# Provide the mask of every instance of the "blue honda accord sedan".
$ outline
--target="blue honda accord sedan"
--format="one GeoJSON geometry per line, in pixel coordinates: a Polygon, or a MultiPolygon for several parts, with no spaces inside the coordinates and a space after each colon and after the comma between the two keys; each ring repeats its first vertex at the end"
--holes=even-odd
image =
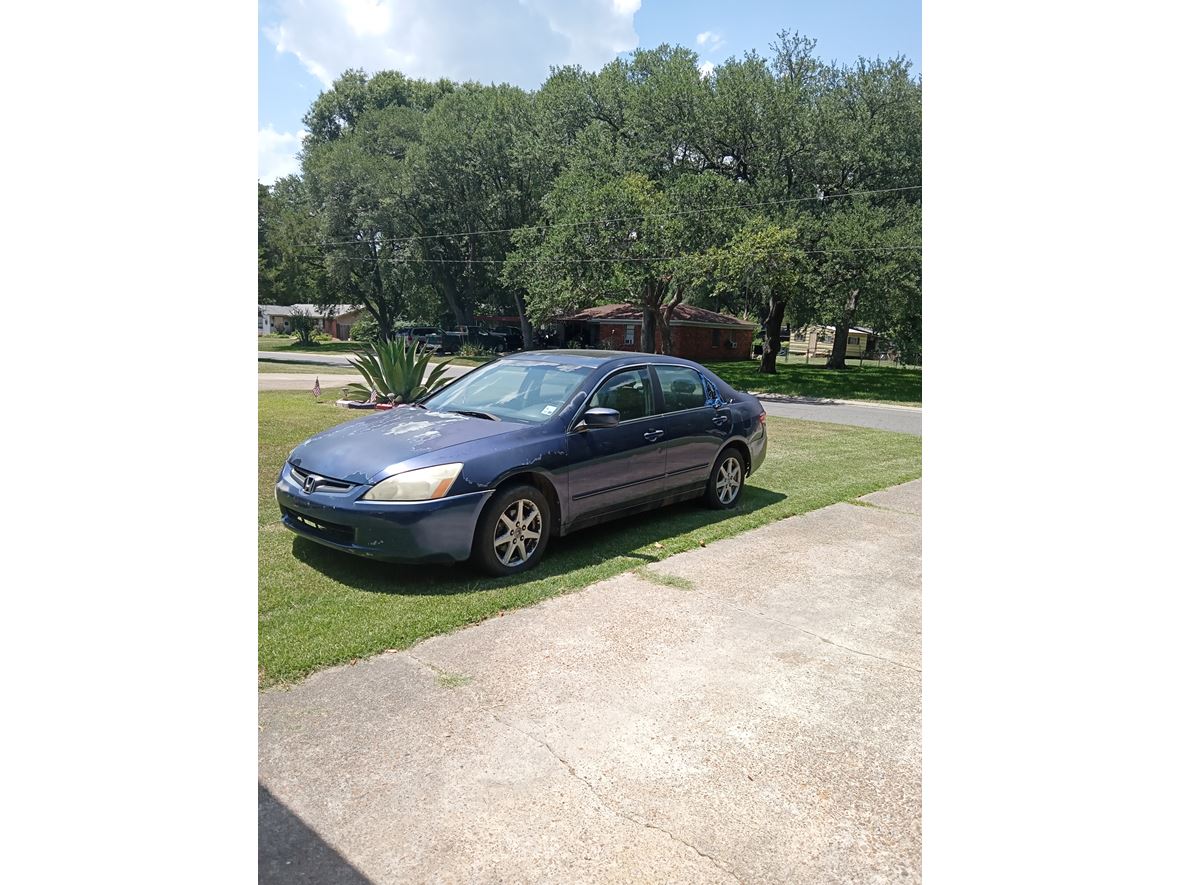
{"type": "Polygon", "coordinates": [[[275,487],[284,525],[301,536],[341,551],[393,562],[452,562],[470,559],[488,574],[505,575],[532,568],[542,556],[550,538],[614,518],[697,497],[716,509],[732,508],[740,500],[746,477],[763,463],[767,444],[765,411],[755,397],[736,391],[704,367],[686,360],[650,354],[605,351],[557,350],[513,354],[479,367],[416,403],[341,424],[304,442],[291,452],[275,487]]]}

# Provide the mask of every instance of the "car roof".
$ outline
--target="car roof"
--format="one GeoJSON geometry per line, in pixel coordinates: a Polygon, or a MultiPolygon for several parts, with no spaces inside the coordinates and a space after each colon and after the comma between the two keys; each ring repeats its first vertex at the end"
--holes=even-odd
{"type": "Polygon", "coordinates": [[[558,349],[552,350],[522,351],[503,357],[504,360],[521,359],[567,364],[601,366],[616,363],[646,362],[661,364],[696,366],[696,364],[681,358],[650,353],[609,350],[585,349],[558,349]]]}

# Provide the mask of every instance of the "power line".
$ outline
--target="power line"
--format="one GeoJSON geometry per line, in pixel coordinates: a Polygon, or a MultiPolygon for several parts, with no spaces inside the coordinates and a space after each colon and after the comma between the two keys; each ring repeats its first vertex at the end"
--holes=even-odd
{"type": "MultiPolygon", "coordinates": [[[[422,235],[382,238],[381,244],[387,244],[445,238],[453,238],[549,229],[564,227],[574,227],[616,223],[628,221],[754,208],[803,202],[820,201],[859,196],[901,192],[922,189],[922,184],[893,188],[848,192],[840,194],[819,194],[815,196],[708,207],[695,209],[574,222],[556,222],[552,224],[422,235]]],[[[292,245],[325,248],[338,245],[370,245],[361,240],[338,240],[318,243],[298,243],[292,245]]]]}

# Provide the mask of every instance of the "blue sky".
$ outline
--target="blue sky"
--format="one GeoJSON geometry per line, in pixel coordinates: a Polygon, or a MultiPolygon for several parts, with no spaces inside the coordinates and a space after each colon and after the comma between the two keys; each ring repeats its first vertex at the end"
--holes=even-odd
{"type": "Polygon", "coordinates": [[[919,0],[815,0],[732,2],[673,0],[261,0],[259,8],[259,176],[264,182],[295,171],[302,117],[319,92],[345,68],[396,68],[412,76],[506,82],[533,89],[543,81],[551,64],[576,63],[593,70],[620,54],[666,42],[694,48],[703,62],[718,64],[751,48],[765,54],[779,29],[798,30],[818,40],[817,53],[826,60],[851,61],[859,55],[889,57],[902,53],[921,73],[921,8],[919,0]]]}

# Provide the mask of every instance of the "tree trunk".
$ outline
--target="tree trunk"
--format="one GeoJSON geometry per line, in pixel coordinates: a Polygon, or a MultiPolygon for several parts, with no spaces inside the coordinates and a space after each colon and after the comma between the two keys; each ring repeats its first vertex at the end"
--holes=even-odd
{"type": "Polygon", "coordinates": [[[527,315],[523,296],[517,291],[513,295],[520,319],[520,326],[524,350],[533,350],[533,327],[527,315]]]}
{"type": "Polygon", "coordinates": [[[776,362],[781,346],[781,337],[782,323],[785,311],[785,302],[772,295],[764,324],[764,342],[759,373],[777,374],[776,362]]]}
{"type": "Polygon", "coordinates": [[[643,313],[640,350],[647,353],[656,353],[656,329],[658,322],[658,309],[653,305],[645,302],[643,306],[643,313]]]}
{"type": "Polygon", "coordinates": [[[843,314],[835,324],[835,335],[831,353],[826,364],[827,368],[840,369],[846,368],[845,363],[849,330],[856,312],[858,302],[859,290],[853,290],[848,299],[843,314]]]}
{"type": "Polygon", "coordinates": [[[448,275],[441,277],[443,299],[452,315],[457,326],[464,326],[469,324],[466,315],[465,306],[460,298],[453,279],[448,275]]]}
{"type": "Polygon", "coordinates": [[[670,325],[675,309],[684,300],[684,288],[680,287],[670,302],[661,306],[658,311],[658,322],[661,341],[661,352],[665,355],[672,355],[672,334],[670,325]]]}
{"type": "Polygon", "coordinates": [[[846,368],[845,362],[849,325],[846,321],[840,320],[835,327],[835,334],[832,349],[826,364],[827,368],[840,369],[846,368]]]}

